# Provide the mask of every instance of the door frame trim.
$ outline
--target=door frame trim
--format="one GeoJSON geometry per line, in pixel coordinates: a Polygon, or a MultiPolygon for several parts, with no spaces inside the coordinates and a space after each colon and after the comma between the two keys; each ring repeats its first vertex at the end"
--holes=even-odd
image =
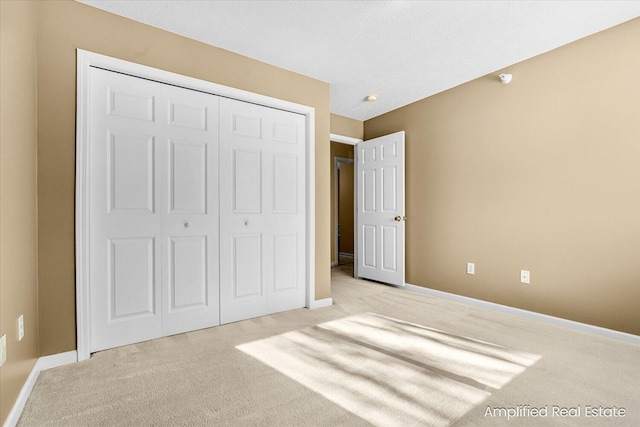
{"type": "Polygon", "coordinates": [[[330,136],[330,141],[335,142],[341,143],[349,145],[354,145],[354,146],[358,143],[363,141],[362,139],[345,136],[331,133],[330,136]]]}
{"type": "Polygon", "coordinates": [[[76,128],[76,191],[75,195],[76,295],[76,326],[78,362],[90,358],[89,273],[89,203],[88,167],[89,163],[88,152],[89,131],[88,112],[90,85],[89,69],[94,67],[191,89],[304,115],[306,127],[305,192],[306,221],[306,254],[305,261],[306,295],[305,304],[307,308],[315,308],[318,304],[315,299],[315,108],[246,91],[110,57],[77,48],[77,99],[76,128]]]}

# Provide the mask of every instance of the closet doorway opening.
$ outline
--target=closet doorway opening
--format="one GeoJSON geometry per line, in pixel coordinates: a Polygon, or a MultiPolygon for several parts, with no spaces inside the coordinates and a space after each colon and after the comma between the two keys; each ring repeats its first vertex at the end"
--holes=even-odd
{"type": "MultiPolygon", "coordinates": [[[[92,351],[140,341],[235,320],[222,318],[220,307],[238,311],[222,301],[228,287],[233,297],[242,297],[249,304],[259,295],[296,291],[295,307],[317,308],[332,304],[330,298],[315,300],[315,171],[314,108],[255,94],[78,49],[77,56],[76,209],[76,314],[78,361],[88,359],[92,351]],[[118,328],[127,322],[148,321],[143,327],[120,328],[114,332],[117,342],[100,343],[92,339],[100,325],[96,318],[118,328]],[[226,134],[250,139],[254,135],[267,135],[280,148],[265,152],[270,147],[243,146],[226,134]],[[123,219],[115,225],[100,219],[112,213],[154,217],[145,223],[154,230],[143,230],[132,221],[123,219]],[[217,257],[223,239],[235,245],[234,254],[245,256],[234,264],[217,257]],[[296,118],[293,124],[251,116],[255,108],[296,118]],[[210,307],[192,316],[196,326],[170,320],[171,315],[210,307]],[[268,231],[281,223],[291,225],[291,219],[273,220],[287,214],[295,215],[296,229],[268,231]],[[231,172],[218,168],[219,162],[204,153],[227,155],[224,166],[235,165],[231,172]],[[206,149],[194,131],[219,130],[205,139],[213,144],[206,149]],[[224,268],[232,268],[231,276],[218,290],[216,277],[222,276],[224,268]],[[250,262],[265,264],[259,274],[247,275],[250,262]],[[209,213],[219,218],[205,221],[209,231],[202,231],[198,221],[209,213]],[[219,197],[215,193],[218,177],[234,185],[222,185],[219,197]],[[288,264],[292,250],[299,257],[293,266],[288,264]],[[252,111],[238,111],[231,103],[246,106],[252,111]],[[130,331],[144,331],[143,336],[129,336],[130,331]],[[216,137],[228,141],[215,148],[216,137]],[[291,153],[286,148],[305,147],[291,153]],[[173,136],[174,128],[184,129],[173,136]],[[170,215],[180,219],[171,223],[170,215]],[[127,127],[118,127],[124,119],[127,127]]],[[[266,300],[267,313],[290,309],[266,300]]],[[[252,309],[245,318],[268,314],[252,309]]]]}
{"type": "Polygon", "coordinates": [[[335,161],[336,177],[336,195],[335,199],[336,209],[336,243],[337,265],[353,264],[355,251],[354,230],[354,159],[350,158],[337,157],[335,161]]]}
{"type": "Polygon", "coordinates": [[[332,231],[331,240],[332,246],[331,255],[332,267],[339,267],[345,269],[348,274],[353,275],[353,268],[356,255],[355,232],[355,165],[354,161],[355,153],[355,144],[362,140],[331,134],[331,141],[332,180],[331,194],[332,212],[331,219],[332,231]]]}

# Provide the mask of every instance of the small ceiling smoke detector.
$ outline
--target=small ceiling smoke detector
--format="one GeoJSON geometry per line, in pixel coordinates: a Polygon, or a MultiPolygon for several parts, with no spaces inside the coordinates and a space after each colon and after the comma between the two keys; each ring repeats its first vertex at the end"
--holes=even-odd
{"type": "Polygon", "coordinates": [[[377,100],[377,96],[375,95],[370,95],[366,96],[365,100],[368,102],[375,102],[377,100]]]}
{"type": "Polygon", "coordinates": [[[511,82],[512,78],[512,74],[499,74],[499,77],[503,85],[504,84],[508,84],[511,82]]]}

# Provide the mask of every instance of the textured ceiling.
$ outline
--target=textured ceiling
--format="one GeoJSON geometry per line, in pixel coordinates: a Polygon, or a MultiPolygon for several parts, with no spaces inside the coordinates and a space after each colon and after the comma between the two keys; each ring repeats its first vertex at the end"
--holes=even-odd
{"type": "Polygon", "coordinates": [[[495,71],[636,17],[640,16],[640,1],[246,1],[239,1],[81,0],[86,4],[321,80],[331,83],[331,112],[360,120],[365,120],[495,71]],[[377,94],[378,102],[368,103],[364,99],[367,94],[377,94]]]}

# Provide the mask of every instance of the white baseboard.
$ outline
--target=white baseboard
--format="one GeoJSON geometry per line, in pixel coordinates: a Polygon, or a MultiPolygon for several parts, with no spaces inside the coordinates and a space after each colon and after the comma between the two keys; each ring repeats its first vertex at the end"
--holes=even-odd
{"type": "Polygon", "coordinates": [[[68,364],[77,362],[77,351],[72,351],[41,357],[37,360],[21,390],[16,401],[13,406],[3,426],[6,427],[15,427],[19,419],[41,371],[68,364]]]}
{"type": "Polygon", "coordinates": [[[340,262],[336,261],[331,263],[331,267],[334,267],[339,265],[339,263],[340,262]]]}
{"type": "Polygon", "coordinates": [[[354,258],[354,254],[352,253],[348,253],[340,252],[339,255],[339,257],[352,258],[354,258]]]}
{"type": "Polygon", "coordinates": [[[557,326],[560,326],[609,338],[613,338],[635,344],[640,346],[640,336],[582,323],[552,316],[490,302],[431,289],[406,283],[403,288],[407,290],[463,303],[505,313],[511,314],[530,319],[540,321],[557,326]]]}
{"type": "Polygon", "coordinates": [[[73,351],[46,356],[39,358],[37,363],[42,371],[52,368],[62,366],[69,364],[74,363],[78,361],[77,355],[77,351],[73,350],[73,351]]]}
{"type": "Polygon", "coordinates": [[[310,309],[317,309],[331,306],[333,303],[332,298],[327,298],[323,299],[311,301],[310,309]]]}
{"type": "Polygon", "coordinates": [[[39,375],[40,371],[38,368],[38,360],[37,360],[18,396],[7,418],[4,423],[4,427],[15,427],[21,415],[25,405],[39,375]]]}

